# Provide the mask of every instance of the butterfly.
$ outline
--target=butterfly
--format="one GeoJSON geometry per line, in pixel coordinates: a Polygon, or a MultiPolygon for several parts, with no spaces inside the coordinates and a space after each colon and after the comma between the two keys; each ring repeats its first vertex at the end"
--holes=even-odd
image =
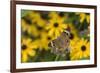
{"type": "Polygon", "coordinates": [[[69,51],[70,38],[70,32],[66,30],[63,32],[62,32],[60,36],[50,42],[49,46],[51,47],[51,53],[58,54],[64,56],[68,53],[69,53],[70,49],[69,51]]]}

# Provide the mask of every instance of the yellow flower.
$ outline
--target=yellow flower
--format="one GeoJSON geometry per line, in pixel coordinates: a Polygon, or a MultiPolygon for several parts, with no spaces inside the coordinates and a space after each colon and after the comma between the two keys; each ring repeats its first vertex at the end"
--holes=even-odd
{"type": "Polygon", "coordinates": [[[81,23],[84,22],[85,18],[86,20],[89,25],[90,21],[90,15],[88,15],[85,13],[77,13],[80,17],[80,21],[81,23]]]}
{"type": "Polygon", "coordinates": [[[30,11],[28,14],[31,19],[31,20],[33,24],[33,25],[37,25],[42,26],[46,24],[45,21],[46,23],[46,21],[42,19],[39,12],[30,11]]]}
{"type": "Polygon", "coordinates": [[[38,23],[39,24],[34,24],[32,27],[31,35],[35,36],[36,37],[40,36],[46,32],[46,28],[45,30],[46,25],[44,21],[43,23],[41,19],[38,23]]]}
{"type": "Polygon", "coordinates": [[[73,24],[68,24],[68,29],[70,32],[70,42],[74,42],[73,41],[78,39],[78,32],[75,28],[73,24]]]}
{"type": "Polygon", "coordinates": [[[40,14],[38,12],[32,11],[27,11],[27,12],[26,16],[23,17],[29,17],[31,21],[33,24],[38,22],[38,21],[40,18],[40,14]]]}
{"type": "Polygon", "coordinates": [[[57,12],[51,12],[50,11],[49,16],[52,20],[52,18],[57,18],[58,16],[57,12]]]}
{"type": "MultiPolygon", "coordinates": [[[[33,27],[31,34],[37,37],[38,36],[39,36],[45,32],[46,30],[45,29],[46,25],[46,21],[37,16],[35,19],[36,19],[33,24],[32,29],[33,27]]],[[[34,19],[33,18],[33,20],[34,20],[34,19]]]]}
{"type": "Polygon", "coordinates": [[[63,20],[53,19],[52,18],[46,28],[48,31],[49,29],[48,33],[50,36],[54,36],[56,39],[59,35],[60,37],[60,35],[64,30],[65,29],[67,28],[67,24],[65,24],[64,25],[63,20]]]}
{"type": "Polygon", "coordinates": [[[32,40],[28,38],[29,39],[25,38],[22,38],[21,45],[21,50],[22,58],[22,62],[26,62],[28,60],[28,56],[35,56],[36,52],[34,49],[38,48],[37,47],[36,45],[33,45],[32,40]]]}
{"type": "Polygon", "coordinates": [[[63,12],[59,12],[58,17],[59,15],[59,19],[67,19],[67,15],[63,12]]]}
{"type": "Polygon", "coordinates": [[[46,24],[42,23],[42,21],[39,21],[38,24],[35,24],[31,26],[32,32],[31,30],[31,35],[35,36],[36,37],[40,36],[44,33],[46,32],[46,28],[45,30],[46,24]]]}
{"type": "Polygon", "coordinates": [[[21,27],[23,32],[25,32],[25,31],[29,33],[30,35],[33,29],[32,28],[32,27],[34,24],[33,25],[32,21],[34,14],[34,12],[32,11],[27,11],[27,12],[21,19],[21,27]]]}
{"type": "Polygon", "coordinates": [[[53,39],[53,37],[48,35],[49,34],[45,32],[45,33],[42,34],[38,39],[34,41],[35,45],[37,45],[40,50],[45,49],[43,50],[48,50],[49,48],[48,49],[48,45],[53,39]]]}
{"type": "Polygon", "coordinates": [[[70,39],[70,47],[71,49],[75,47],[77,42],[79,41],[79,38],[77,37],[72,38],[74,39],[70,39]]]}
{"type": "Polygon", "coordinates": [[[59,19],[57,20],[63,19],[63,20],[67,19],[67,17],[64,12],[50,12],[49,15],[50,18],[53,19],[59,19]]]}
{"type": "Polygon", "coordinates": [[[31,28],[31,24],[27,23],[24,19],[21,19],[21,25],[22,31],[25,31],[23,32],[28,31],[26,32],[30,33],[32,29],[31,28]]]}
{"type": "Polygon", "coordinates": [[[32,18],[32,23],[34,23],[34,24],[40,21],[41,19],[40,14],[37,12],[33,12],[33,14],[29,13],[34,16],[32,18]]]}
{"type": "Polygon", "coordinates": [[[42,19],[41,18],[39,13],[37,12],[32,11],[28,11],[27,15],[23,17],[21,22],[22,26],[22,30],[25,31],[29,32],[27,33],[30,34],[36,37],[42,33],[42,31],[45,31],[43,30],[46,25],[46,21],[45,21],[42,19]]]}
{"type": "Polygon", "coordinates": [[[88,40],[80,39],[82,40],[76,41],[74,44],[76,45],[72,46],[70,53],[71,59],[72,60],[79,60],[77,59],[81,60],[79,59],[89,58],[90,56],[90,42],[86,41],[88,40]]]}

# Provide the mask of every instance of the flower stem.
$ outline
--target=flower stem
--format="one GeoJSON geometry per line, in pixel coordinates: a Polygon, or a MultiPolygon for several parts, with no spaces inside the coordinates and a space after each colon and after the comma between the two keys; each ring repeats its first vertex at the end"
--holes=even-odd
{"type": "Polygon", "coordinates": [[[59,55],[60,54],[56,55],[55,61],[57,61],[59,59],[59,55]]]}
{"type": "Polygon", "coordinates": [[[79,28],[78,26],[79,30],[80,30],[82,26],[82,24],[80,24],[79,28]]]}

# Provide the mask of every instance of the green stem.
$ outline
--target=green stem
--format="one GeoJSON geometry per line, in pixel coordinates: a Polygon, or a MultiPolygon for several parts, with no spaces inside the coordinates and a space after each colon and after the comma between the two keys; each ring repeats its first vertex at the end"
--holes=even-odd
{"type": "Polygon", "coordinates": [[[80,30],[82,26],[82,24],[80,24],[79,28],[78,26],[79,30],[80,30]]]}
{"type": "Polygon", "coordinates": [[[55,61],[57,61],[59,59],[59,55],[60,54],[56,55],[55,61]]]}

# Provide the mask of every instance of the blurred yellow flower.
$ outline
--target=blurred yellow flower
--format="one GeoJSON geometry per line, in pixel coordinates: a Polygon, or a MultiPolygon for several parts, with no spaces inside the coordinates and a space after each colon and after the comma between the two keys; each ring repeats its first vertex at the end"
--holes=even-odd
{"type": "Polygon", "coordinates": [[[64,12],[59,12],[58,17],[59,15],[59,19],[63,18],[61,19],[67,19],[67,14],[66,16],[64,12]]]}
{"type": "Polygon", "coordinates": [[[53,37],[48,35],[48,33],[43,33],[38,39],[34,41],[35,45],[37,45],[40,50],[45,49],[43,50],[48,50],[49,48],[48,49],[48,45],[53,39],[53,37]]]}
{"type": "Polygon", "coordinates": [[[40,19],[41,20],[40,14],[37,12],[36,12],[32,15],[34,15],[32,19],[32,23],[37,24],[37,21],[38,23],[40,19]]]}
{"type": "Polygon", "coordinates": [[[36,26],[32,29],[33,31],[32,30],[32,35],[36,35],[34,36],[39,37],[41,36],[45,33],[47,32],[45,28],[47,27],[45,25],[41,26],[38,25],[36,26]],[[34,28],[35,28],[35,29],[34,30],[34,28]]]}
{"type": "Polygon", "coordinates": [[[31,11],[29,13],[30,19],[31,17],[32,24],[42,26],[46,24],[45,21],[46,23],[46,21],[42,19],[39,12],[31,11]]]}
{"type": "Polygon", "coordinates": [[[50,36],[54,36],[56,39],[59,35],[60,37],[60,35],[64,30],[65,29],[67,28],[67,24],[65,24],[64,25],[63,20],[53,19],[52,18],[46,28],[48,31],[49,29],[48,33],[50,36]]]}
{"type": "Polygon", "coordinates": [[[70,48],[73,49],[76,45],[79,40],[79,38],[78,37],[74,37],[74,38],[70,40],[70,48]]]}
{"type": "Polygon", "coordinates": [[[25,38],[22,38],[21,44],[21,48],[22,58],[22,62],[26,62],[28,60],[28,56],[35,56],[36,52],[37,51],[33,50],[37,48],[37,46],[32,44],[32,40],[28,38],[29,39],[25,38]]]}
{"type": "Polygon", "coordinates": [[[51,19],[55,18],[59,17],[58,16],[57,12],[53,12],[55,11],[51,12],[50,11],[49,16],[51,19]]]}
{"type": "Polygon", "coordinates": [[[22,31],[25,31],[23,32],[28,31],[26,32],[30,33],[32,29],[31,28],[31,24],[27,23],[24,19],[21,19],[21,25],[22,31]]]}
{"type": "Polygon", "coordinates": [[[70,52],[71,60],[79,60],[77,59],[81,60],[79,59],[89,58],[90,54],[90,42],[89,42],[86,40],[82,39],[80,40],[73,44],[76,44],[73,46],[72,47],[70,52]]]}
{"type": "Polygon", "coordinates": [[[24,31],[26,31],[30,34],[36,37],[42,33],[42,30],[43,32],[46,25],[46,21],[41,18],[39,13],[37,12],[32,11],[28,11],[27,15],[23,17],[21,21],[22,29],[24,31]]]}
{"type": "Polygon", "coordinates": [[[38,22],[38,21],[40,18],[40,14],[38,12],[32,11],[28,11],[26,17],[28,16],[32,22],[33,24],[38,22]]]}
{"type": "Polygon", "coordinates": [[[83,23],[86,18],[86,20],[89,25],[90,21],[90,15],[88,15],[85,13],[77,13],[80,17],[80,22],[83,23]]]}
{"type": "Polygon", "coordinates": [[[69,39],[70,37],[70,42],[74,42],[73,41],[78,39],[78,32],[76,28],[75,29],[74,24],[68,24],[68,30],[70,31],[70,35],[69,39]]]}
{"type": "Polygon", "coordinates": [[[63,20],[67,19],[67,17],[64,12],[50,12],[49,15],[50,18],[53,19],[59,19],[57,20],[63,19],[63,20]]]}

